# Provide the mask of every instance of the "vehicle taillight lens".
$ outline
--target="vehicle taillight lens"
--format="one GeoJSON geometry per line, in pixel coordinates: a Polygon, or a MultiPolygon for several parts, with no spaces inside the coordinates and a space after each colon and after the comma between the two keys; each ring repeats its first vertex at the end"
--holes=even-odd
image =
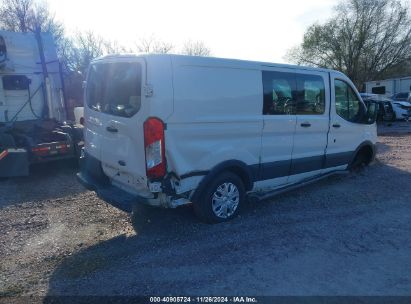
{"type": "Polygon", "coordinates": [[[156,118],[148,118],[144,123],[144,139],[146,166],[146,173],[148,178],[153,179],[164,177],[166,173],[165,149],[164,138],[164,124],[160,119],[156,118]]]}
{"type": "Polygon", "coordinates": [[[32,148],[32,152],[37,155],[41,156],[48,155],[51,149],[51,147],[47,146],[43,146],[45,147],[36,147],[32,148]]]}

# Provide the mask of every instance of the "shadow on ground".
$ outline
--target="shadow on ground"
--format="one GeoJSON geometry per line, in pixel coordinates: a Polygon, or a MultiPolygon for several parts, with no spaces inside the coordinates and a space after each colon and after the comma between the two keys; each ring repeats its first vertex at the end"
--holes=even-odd
{"type": "Polygon", "coordinates": [[[271,201],[249,204],[240,217],[228,223],[213,225],[202,224],[194,217],[190,206],[171,210],[149,209],[134,218],[135,236],[120,235],[110,240],[82,250],[63,260],[50,277],[47,302],[60,295],[305,295],[402,295],[411,293],[411,206],[408,201],[411,194],[411,173],[378,163],[358,174],[333,177],[277,197],[271,201]]]}
{"type": "Polygon", "coordinates": [[[41,200],[54,199],[86,191],[76,180],[75,176],[78,171],[78,162],[75,160],[62,160],[57,161],[32,165],[30,169],[30,175],[26,177],[22,177],[6,178],[0,179],[0,208],[16,204],[36,201],[41,200]]]}

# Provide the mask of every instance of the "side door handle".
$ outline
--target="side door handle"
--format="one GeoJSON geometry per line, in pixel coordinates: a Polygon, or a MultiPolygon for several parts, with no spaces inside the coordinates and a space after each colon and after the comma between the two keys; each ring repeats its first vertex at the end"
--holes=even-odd
{"type": "Polygon", "coordinates": [[[108,131],[113,133],[117,133],[118,132],[118,128],[117,130],[116,128],[111,126],[107,126],[106,129],[108,131]]]}
{"type": "Polygon", "coordinates": [[[308,122],[304,122],[300,124],[301,127],[305,127],[306,128],[311,126],[312,125],[308,122]]]}
{"type": "Polygon", "coordinates": [[[342,126],[340,124],[336,123],[332,125],[334,128],[339,128],[342,126]]]}

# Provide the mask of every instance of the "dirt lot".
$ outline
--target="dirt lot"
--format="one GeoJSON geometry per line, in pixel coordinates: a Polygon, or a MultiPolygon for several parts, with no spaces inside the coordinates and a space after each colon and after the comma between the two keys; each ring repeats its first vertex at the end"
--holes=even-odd
{"type": "Polygon", "coordinates": [[[74,174],[77,170],[73,164],[59,164],[36,167],[31,177],[0,181],[0,295],[191,295],[411,295],[411,134],[399,134],[380,137],[378,160],[373,165],[360,173],[334,177],[275,198],[270,201],[250,204],[240,218],[226,224],[210,225],[199,223],[188,206],[174,210],[149,210],[146,215],[136,217],[133,224],[128,215],[107,205],[91,192],[85,190],[76,182],[74,174]]]}

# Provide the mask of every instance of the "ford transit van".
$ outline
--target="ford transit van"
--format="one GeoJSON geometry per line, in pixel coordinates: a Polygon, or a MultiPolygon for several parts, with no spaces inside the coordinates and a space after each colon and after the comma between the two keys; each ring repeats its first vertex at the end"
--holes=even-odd
{"type": "Polygon", "coordinates": [[[132,204],[146,204],[171,208],[186,204],[193,204],[195,213],[205,222],[223,222],[235,217],[248,197],[263,198],[308,182],[355,167],[368,164],[374,159],[376,138],[375,108],[364,103],[352,82],[343,74],[337,71],[279,64],[214,58],[173,55],[110,55],[95,60],[91,63],[86,82],[84,115],[85,133],[85,145],[81,160],[81,171],[77,177],[84,186],[95,191],[108,202],[123,210],[130,211],[132,204]]]}

